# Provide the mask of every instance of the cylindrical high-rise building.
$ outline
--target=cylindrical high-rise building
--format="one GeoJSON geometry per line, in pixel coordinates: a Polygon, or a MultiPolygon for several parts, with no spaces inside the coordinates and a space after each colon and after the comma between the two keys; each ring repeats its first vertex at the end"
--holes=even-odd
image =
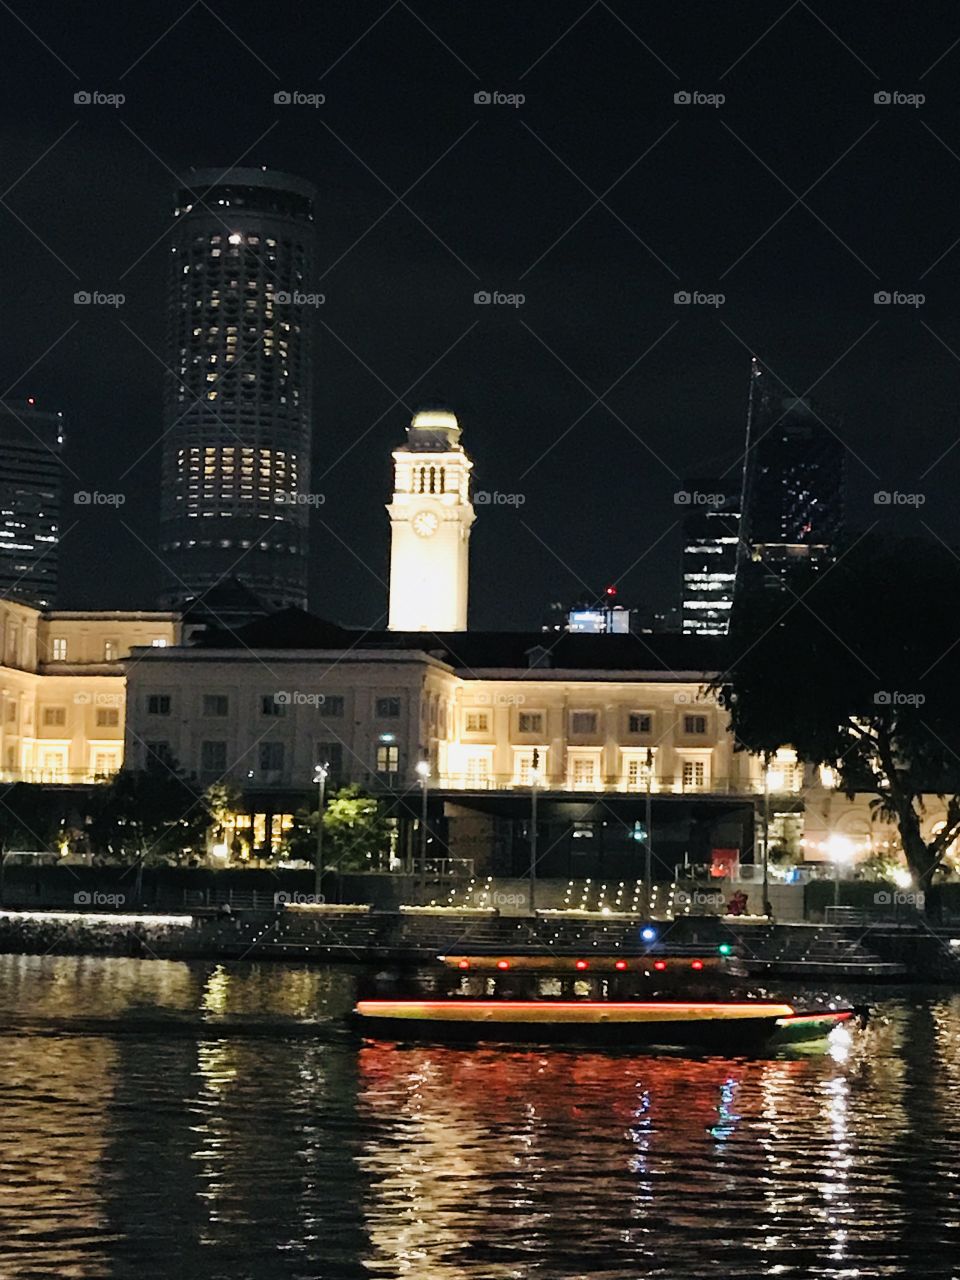
{"type": "Polygon", "coordinates": [[[312,318],[317,298],[312,292],[314,187],[298,177],[263,169],[241,168],[226,171],[196,170],[185,175],[177,192],[169,296],[169,367],[164,404],[161,518],[161,555],[168,570],[161,595],[164,607],[173,607],[237,576],[266,606],[306,606],[310,467],[312,318]]]}

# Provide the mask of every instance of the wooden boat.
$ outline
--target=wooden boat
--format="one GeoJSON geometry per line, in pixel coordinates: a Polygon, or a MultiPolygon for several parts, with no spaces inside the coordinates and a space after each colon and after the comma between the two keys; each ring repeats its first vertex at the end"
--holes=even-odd
{"type": "Polygon", "coordinates": [[[860,1017],[863,1010],[830,1002],[798,1007],[790,1002],[723,990],[728,958],[651,952],[637,957],[524,955],[520,956],[462,955],[438,957],[441,969],[420,979],[417,990],[395,990],[359,999],[354,1011],[355,1023],[363,1037],[399,1041],[553,1043],[577,1043],[610,1047],[651,1046],[687,1047],[729,1053],[749,1052],[767,1046],[823,1039],[836,1027],[860,1017]]]}

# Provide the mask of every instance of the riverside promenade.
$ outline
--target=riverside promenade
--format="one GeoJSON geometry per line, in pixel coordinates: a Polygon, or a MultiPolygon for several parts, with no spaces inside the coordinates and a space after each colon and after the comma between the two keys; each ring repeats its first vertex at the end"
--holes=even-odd
{"type": "Polygon", "coordinates": [[[760,980],[799,979],[806,981],[960,981],[960,952],[950,938],[922,927],[874,928],[775,924],[763,920],[708,916],[661,920],[583,912],[543,912],[534,919],[503,918],[492,912],[417,908],[400,911],[374,911],[366,905],[307,909],[175,911],[0,910],[0,952],[137,956],[141,958],[311,962],[355,964],[423,963],[442,953],[515,953],[544,951],[558,954],[642,956],[665,945],[695,958],[719,953],[735,957],[740,972],[760,980]],[[654,928],[655,938],[640,932],[654,928]]]}

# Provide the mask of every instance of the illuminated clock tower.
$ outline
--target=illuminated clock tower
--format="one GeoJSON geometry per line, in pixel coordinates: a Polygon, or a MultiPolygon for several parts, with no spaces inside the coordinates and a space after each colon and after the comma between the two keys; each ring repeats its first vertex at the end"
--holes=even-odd
{"type": "Polygon", "coordinates": [[[407,443],[394,450],[395,478],[393,499],[387,507],[392,528],[388,627],[392,630],[442,632],[467,630],[469,536],[475,515],[468,488],[472,463],[459,442],[461,433],[455,414],[444,410],[418,411],[407,430],[407,443]]]}

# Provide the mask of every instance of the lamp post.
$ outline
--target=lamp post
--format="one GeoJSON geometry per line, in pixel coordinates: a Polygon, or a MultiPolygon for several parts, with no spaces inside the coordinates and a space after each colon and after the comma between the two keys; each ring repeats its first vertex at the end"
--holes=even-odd
{"type": "Polygon", "coordinates": [[[652,749],[648,748],[646,758],[646,789],[645,826],[646,830],[644,880],[646,899],[646,909],[649,913],[652,888],[652,802],[651,798],[652,788],[653,755],[652,749]]]}
{"type": "Polygon", "coordinates": [[[763,913],[769,919],[772,914],[769,898],[769,860],[768,856],[769,842],[769,758],[766,757],[764,771],[763,816],[762,882],[762,897],[763,913]]]}
{"type": "Polygon", "coordinates": [[[539,751],[534,749],[531,765],[530,777],[531,783],[531,825],[529,874],[530,914],[535,917],[536,909],[536,869],[538,852],[537,789],[541,777],[539,767],[539,751]]]}
{"type": "Polygon", "coordinates": [[[315,897],[318,902],[322,902],[323,860],[323,822],[325,799],[325,786],[329,771],[329,765],[326,761],[315,765],[315,780],[318,786],[318,803],[315,860],[315,897]]]}
{"type": "Polygon", "coordinates": [[[426,893],[427,824],[428,804],[428,782],[430,774],[430,765],[428,761],[422,760],[416,764],[416,772],[419,776],[422,794],[421,805],[420,833],[420,897],[422,906],[425,899],[426,893]]]}

